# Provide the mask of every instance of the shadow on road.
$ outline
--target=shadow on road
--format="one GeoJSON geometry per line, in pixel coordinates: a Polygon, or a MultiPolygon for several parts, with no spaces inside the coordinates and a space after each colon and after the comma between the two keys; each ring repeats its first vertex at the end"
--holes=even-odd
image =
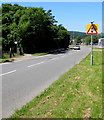
{"type": "Polygon", "coordinates": [[[49,52],[47,53],[49,54],[53,54],[57,55],[58,54],[62,54],[66,53],[71,49],[67,48],[66,49],[64,48],[60,49],[56,49],[52,50],[49,52]]]}

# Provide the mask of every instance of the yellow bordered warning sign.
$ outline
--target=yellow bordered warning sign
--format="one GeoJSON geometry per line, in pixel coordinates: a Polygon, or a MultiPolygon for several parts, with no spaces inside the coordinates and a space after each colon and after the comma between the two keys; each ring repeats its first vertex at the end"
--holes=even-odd
{"type": "Polygon", "coordinates": [[[98,24],[87,24],[86,27],[86,34],[89,35],[97,35],[98,33],[98,24]]]}

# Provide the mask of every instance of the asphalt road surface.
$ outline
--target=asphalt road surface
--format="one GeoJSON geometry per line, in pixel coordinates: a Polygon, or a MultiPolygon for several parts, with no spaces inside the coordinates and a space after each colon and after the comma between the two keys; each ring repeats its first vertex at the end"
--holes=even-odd
{"type": "Polygon", "coordinates": [[[10,116],[15,110],[19,109],[24,105],[31,100],[40,93],[57,79],[58,79],[60,75],[61,75],[67,71],[71,68],[76,64],[77,64],[91,51],[90,48],[85,47],[81,47],[81,50],[68,50],[66,53],[62,52],[58,54],[56,53],[43,56],[35,57],[31,59],[15,62],[10,63],[6,64],[2,64],[2,72],[0,75],[1,78],[2,76],[2,118],[6,118],[10,116]]]}

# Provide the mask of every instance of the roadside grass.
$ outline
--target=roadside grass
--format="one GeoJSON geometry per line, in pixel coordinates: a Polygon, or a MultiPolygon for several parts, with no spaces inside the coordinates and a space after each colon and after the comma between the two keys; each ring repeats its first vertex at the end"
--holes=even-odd
{"type": "Polygon", "coordinates": [[[102,118],[102,52],[100,51],[94,51],[94,64],[92,67],[90,64],[90,54],[79,63],[81,64],[76,64],[73,68],[64,74],[56,81],[51,85],[43,92],[35,98],[30,102],[25,105],[19,110],[18,110],[9,118],[102,118]]]}
{"type": "Polygon", "coordinates": [[[33,53],[35,54],[31,54],[35,56],[40,55],[47,55],[49,53],[33,53]]]}
{"type": "Polygon", "coordinates": [[[8,62],[13,61],[15,57],[20,57],[24,55],[21,55],[14,53],[14,55],[11,59],[9,53],[3,53],[2,55],[2,59],[1,57],[0,62],[8,62]]]}
{"type": "Polygon", "coordinates": [[[92,49],[104,50],[104,48],[94,48],[92,49]]]}
{"type": "Polygon", "coordinates": [[[13,60],[9,58],[8,58],[6,59],[0,59],[0,62],[5,62],[13,60]]]}
{"type": "MultiPolygon", "coordinates": [[[[93,44],[93,49],[101,49],[99,50],[104,49],[104,46],[94,45],[93,44]]],[[[87,45],[87,46],[91,48],[91,45],[87,45]]]]}
{"type": "Polygon", "coordinates": [[[11,60],[13,59],[10,58],[8,53],[3,53],[2,55],[2,59],[1,57],[0,62],[12,61],[11,60]]]}
{"type": "MultiPolygon", "coordinates": [[[[0,58],[0,62],[6,62],[13,61],[13,58],[18,57],[20,57],[24,55],[20,55],[15,53],[14,56],[15,57],[10,58],[10,55],[8,53],[4,53],[3,56],[3,57],[1,60],[0,58]]],[[[31,55],[36,56],[47,55],[49,53],[36,53],[31,55]]]]}

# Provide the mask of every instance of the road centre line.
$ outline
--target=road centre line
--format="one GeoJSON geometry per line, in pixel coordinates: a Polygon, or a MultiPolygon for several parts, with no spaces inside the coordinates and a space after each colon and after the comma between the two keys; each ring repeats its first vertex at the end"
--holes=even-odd
{"type": "MultiPolygon", "coordinates": [[[[39,65],[45,62],[46,61],[42,61],[42,62],[34,64],[27,66],[28,68],[31,67],[38,65],[39,65]]],[[[54,58],[53,58],[50,60],[49,61],[55,60],[60,58],[58,57],[54,58]]]]}
{"type": "Polygon", "coordinates": [[[45,62],[43,60],[42,62],[30,65],[27,67],[32,67],[43,63],[45,62]]]}
{"type": "Polygon", "coordinates": [[[50,60],[49,61],[55,60],[60,58],[58,57],[54,58],[53,58],[50,60]]]}
{"type": "MultiPolygon", "coordinates": [[[[55,58],[53,58],[50,60],[48,61],[51,61],[61,58],[68,56],[66,54],[55,58]]],[[[70,55],[74,53],[69,53],[71,54],[67,54],[70,55]]]]}
{"type": "Polygon", "coordinates": [[[66,54],[60,57],[66,57],[68,55],[74,54],[72,53],[68,54],[66,54]]]}
{"type": "Polygon", "coordinates": [[[64,55],[60,57],[65,57],[67,55],[64,55]]]}
{"type": "Polygon", "coordinates": [[[67,54],[70,55],[74,53],[69,53],[71,54],[67,54]]]}
{"type": "Polygon", "coordinates": [[[11,71],[6,73],[0,74],[0,76],[6,75],[17,71],[15,70],[11,71]]]}
{"type": "MultiPolygon", "coordinates": [[[[27,67],[32,67],[43,63],[46,61],[42,61],[42,62],[30,65],[27,67]]],[[[50,60],[48,61],[52,61],[60,58],[60,57],[64,57],[68,55],[64,55],[59,57],[53,58],[50,60]]],[[[70,55],[74,53],[69,53],[71,54],[67,54],[70,55]]]]}

